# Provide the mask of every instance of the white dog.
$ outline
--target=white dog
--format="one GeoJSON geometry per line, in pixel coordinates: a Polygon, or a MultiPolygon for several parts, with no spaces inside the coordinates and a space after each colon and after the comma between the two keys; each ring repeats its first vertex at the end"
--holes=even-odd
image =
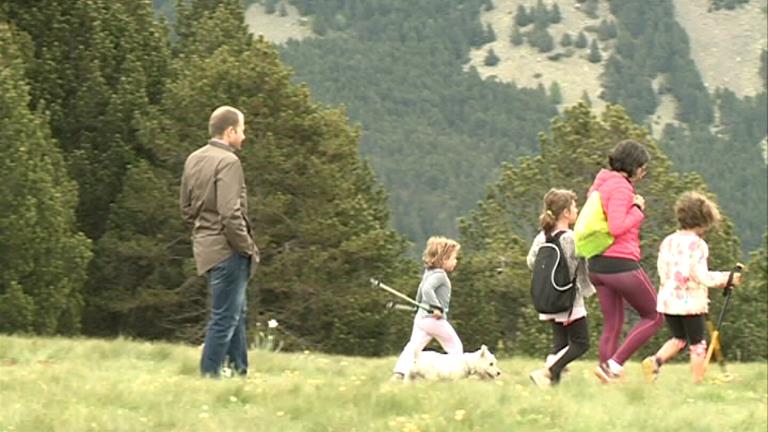
{"type": "Polygon", "coordinates": [[[483,344],[480,349],[474,352],[465,353],[460,356],[443,354],[432,351],[424,351],[417,353],[413,366],[404,378],[406,382],[420,378],[428,380],[453,380],[475,376],[485,379],[494,379],[501,374],[495,356],[483,344]]]}

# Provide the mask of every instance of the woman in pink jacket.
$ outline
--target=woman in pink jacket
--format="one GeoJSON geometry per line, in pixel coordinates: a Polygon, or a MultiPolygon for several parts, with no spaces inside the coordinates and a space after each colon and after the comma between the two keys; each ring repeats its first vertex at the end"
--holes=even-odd
{"type": "Polygon", "coordinates": [[[649,278],[640,265],[641,252],[639,238],[640,227],[644,219],[645,199],[635,192],[635,184],[646,175],[650,155],[642,145],[632,140],[626,140],[617,144],[609,156],[610,170],[604,169],[598,173],[588,193],[599,191],[611,235],[615,240],[602,254],[590,258],[588,264],[590,281],[595,286],[604,320],[603,330],[599,344],[600,363],[595,370],[596,376],[605,383],[615,382],[623,377],[623,364],[633,353],[650,340],[663,324],[663,316],[656,311],[656,292],[649,278]],[[638,312],[641,319],[630,331],[623,342],[619,345],[624,319],[624,301],[638,312]]]}

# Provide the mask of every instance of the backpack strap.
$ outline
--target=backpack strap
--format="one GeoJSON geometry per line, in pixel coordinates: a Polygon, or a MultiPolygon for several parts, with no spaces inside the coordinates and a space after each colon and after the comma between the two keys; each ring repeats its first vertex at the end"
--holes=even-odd
{"type": "Polygon", "coordinates": [[[550,233],[545,233],[545,239],[547,242],[551,242],[556,239],[559,243],[559,238],[567,231],[563,230],[556,232],[554,235],[550,233]]]}
{"type": "MultiPolygon", "coordinates": [[[[562,252],[562,247],[559,242],[560,237],[567,231],[561,230],[552,235],[550,232],[545,235],[545,240],[548,242],[557,242],[557,246],[562,252]]],[[[574,298],[579,288],[576,283],[578,275],[578,262],[574,271],[574,275],[571,281],[573,285],[574,295],[574,298]]],[[[572,314],[575,302],[575,297],[572,303],[567,316],[566,321],[569,321],[572,314]]]]}

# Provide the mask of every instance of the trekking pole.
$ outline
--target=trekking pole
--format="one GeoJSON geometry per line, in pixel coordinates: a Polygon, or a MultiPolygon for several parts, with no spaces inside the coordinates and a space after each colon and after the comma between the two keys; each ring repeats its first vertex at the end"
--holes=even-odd
{"type": "Polygon", "coordinates": [[[420,303],[416,301],[394,289],[384,284],[380,281],[374,278],[370,279],[371,284],[378,288],[382,289],[408,302],[409,303],[430,313],[433,313],[433,308],[428,305],[420,303]]]}
{"type": "Polygon", "coordinates": [[[417,309],[417,307],[409,305],[393,302],[395,301],[388,301],[385,305],[385,309],[392,310],[399,310],[411,312],[415,312],[417,309]]]}
{"type": "Polygon", "coordinates": [[[711,358],[714,353],[725,375],[726,379],[728,379],[729,375],[727,371],[724,356],[722,352],[720,332],[721,326],[732,295],[733,287],[733,281],[735,273],[740,273],[744,266],[739,262],[729,274],[726,284],[723,290],[723,295],[725,299],[718,318],[717,324],[712,332],[710,344],[705,359],[705,368],[708,369],[711,358]]]}

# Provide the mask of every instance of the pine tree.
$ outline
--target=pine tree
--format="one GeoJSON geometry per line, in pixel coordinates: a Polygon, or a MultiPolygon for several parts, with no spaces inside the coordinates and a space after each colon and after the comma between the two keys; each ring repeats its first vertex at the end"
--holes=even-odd
{"type": "Polygon", "coordinates": [[[557,81],[553,81],[550,85],[549,90],[549,99],[553,105],[558,105],[563,103],[563,98],[560,87],[557,81]]]}
{"type": "Polygon", "coordinates": [[[617,29],[615,23],[611,21],[602,20],[597,30],[597,38],[601,41],[603,41],[615,38],[617,35],[617,29]]]}
{"type": "Polygon", "coordinates": [[[86,268],[91,257],[90,242],[84,235],[76,230],[74,210],[77,202],[77,186],[67,174],[64,160],[52,137],[44,114],[30,110],[30,88],[26,82],[20,46],[27,50],[32,44],[17,32],[12,31],[8,24],[0,22],[0,108],[0,142],[4,143],[4,156],[0,162],[0,205],[3,209],[0,225],[5,253],[0,254],[0,263],[4,270],[0,279],[0,332],[34,332],[39,334],[74,333],[79,332],[82,301],[82,285],[85,279],[86,268]]]}
{"type": "Polygon", "coordinates": [[[582,32],[581,30],[577,36],[575,43],[574,41],[574,46],[578,48],[586,48],[588,45],[588,41],[583,31],[582,32]]]}
{"type": "Polygon", "coordinates": [[[549,13],[549,22],[553,24],[557,24],[561,22],[562,20],[561,12],[559,7],[557,3],[554,3],[549,13]]]}
{"type": "Polygon", "coordinates": [[[510,42],[515,46],[519,46],[523,44],[524,43],[524,39],[522,35],[517,26],[513,26],[511,33],[510,42]]]}
{"type": "Polygon", "coordinates": [[[110,204],[119,193],[126,165],[145,149],[138,148],[135,124],[136,111],[145,109],[144,100],[155,104],[161,99],[168,73],[169,52],[167,29],[156,20],[150,3],[128,0],[79,2],[71,0],[49,0],[44,7],[26,1],[10,0],[5,3],[10,21],[29,34],[33,42],[26,77],[31,87],[31,107],[44,106],[49,115],[51,131],[62,149],[72,177],[78,182],[80,197],[77,210],[78,227],[94,240],[103,234],[110,204]],[[118,93],[131,96],[131,105],[122,102],[118,93]]]}
{"type": "Polygon", "coordinates": [[[516,11],[515,20],[515,24],[519,27],[524,27],[531,23],[532,19],[528,13],[524,5],[519,4],[516,11]]]}
{"type": "Polygon", "coordinates": [[[547,30],[535,30],[535,29],[528,34],[528,41],[530,45],[536,47],[538,51],[543,53],[548,52],[554,49],[554,41],[552,37],[547,30]]]}
{"type": "Polygon", "coordinates": [[[264,10],[266,14],[272,14],[276,13],[278,0],[265,0],[264,5],[264,10]]]}
{"type": "Polygon", "coordinates": [[[205,321],[206,307],[206,288],[203,282],[194,277],[194,271],[184,273],[194,265],[188,258],[191,248],[188,234],[179,217],[174,217],[178,212],[177,179],[161,167],[154,167],[143,160],[129,167],[123,190],[114,205],[114,209],[110,216],[108,230],[97,243],[87,290],[88,301],[84,316],[84,325],[89,334],[104,336],[121,334],[153,339],[197,340],[201,336],[199,323],[205,321]],[[180,262],[181,256],[188,259],[180,262]]]}
{"type": "Polygon", "coordinates": [[[175,46],[175,56],[209,55],[221,47],[226,47],[240,51],[246,49],[252,43],[252,37],[248,32],[243,19],[243,10],[240,0],[222,0],[218,1],[200,0],[193,0],[180,2],[177,13],[178,17],[175,31],[179,38],[175,46]]]}
{"type": "Polygon", "coordinates": [[[534,23],[543,26],[542,28],[546,28],[549,22],[550,18],[550,14],[546,6],[542,0],[537,0],[537,2],[533,9],[533,13],[532,14],[534,23]]]}
{"type": "Polygon", "coordinates": [[[592,63],[598,63],[602,61],[602,55],[599,49],[596,39],[593,39],[590,47],[590,51],[588,56],[588,60],[592,63]]]}
{"type": "Polygon", "coordinates": [[[624,31],[618,34],[615,48],[617,53],[624,59],[629,61],[633,60],[636,49],[635,46],[635,42],[630,35],[629,32],[624,31]]]}
{"type": "Polygon", "coordinates": [[[492,27],[490,23],[486,24],[486,34],[485,43],[489,43],[495,41],[496,39],[496,34],[492,27]]]}
{"type": "Polygon", "coordinates": [[[567,32],[563,34],[563,35],[560,42],[560,45],[564,47],[568,47],[572,45],[573,43],[572,37],[571,37],[570,33],[567,32]]]}
{"type": "Polygon", "coordinates": [[[487,66],[495,66],[500,62],[500,58],[497,56],[492,48],[491,47],[488,51],[486,56],[484,60],[484,64],[487,66]]]}
{"type": "MultiPolygon", "coordinates": [[[[179,175],[185,156],[206,141],[207,118],[214,106],[226,103],[240,108],[245,113],[248,139],[240,155],[246,175],[251,221],[263,258],[249,290],[249,319],[252,323],[274,317],[297,339],[287,341],[290,347],[302,346],[329,351],[365,354],[388,353],[401,343],[400,326],[379,314],[381,296],[367,287],[367,279],[373,274],[395,282],[411,268],[402,256],[406,243],[388,226],[387,198],[376,184],[370,168],[359,159],[358,148],[359,132],[349,125],[345,113],[312,103],[306,87],[293,85],[290,71],[281,64],[276,50],[265,39],[215,48],[186,29],[185,51],[196,54],[177,57],[173,69],[178,71],[160,107],[142,118],[142,135],[157,158],[155,165],[135,164],[130,171],[122,194],[118,199],[109,222],[110,229],[97,246],[99,253],[92,290],[102,314],[93,313],[94,321],[104,323],[109,334],[121,333],[147,337],[198,341],[204,325],[205,283],[194,276],[187,228],[181,227],[176,206],[179,175]],[[338,309],[338,298],[344,298],[347,306],[338,309]]],[[[213,39],[244,40],[238,25],[223,25],[221,18],[229,16],[228,5],[219,5],[188,24],[210,32],[213,39]]]]}
{"type": "Polygon", "coordinates": [[[597,12],[598,8],[598,0],[587,0],[581,4],[580,10],[588,16],[589,18],[594,19],[598,18],[597,12]]]}
{"type": "Polygon", "coordinates": [[[538,46],[539,52],[543,52],[541,53],[552,51],[554,48],[554,39],[548,31],[545,31],[541,33],[538,46]]]}

